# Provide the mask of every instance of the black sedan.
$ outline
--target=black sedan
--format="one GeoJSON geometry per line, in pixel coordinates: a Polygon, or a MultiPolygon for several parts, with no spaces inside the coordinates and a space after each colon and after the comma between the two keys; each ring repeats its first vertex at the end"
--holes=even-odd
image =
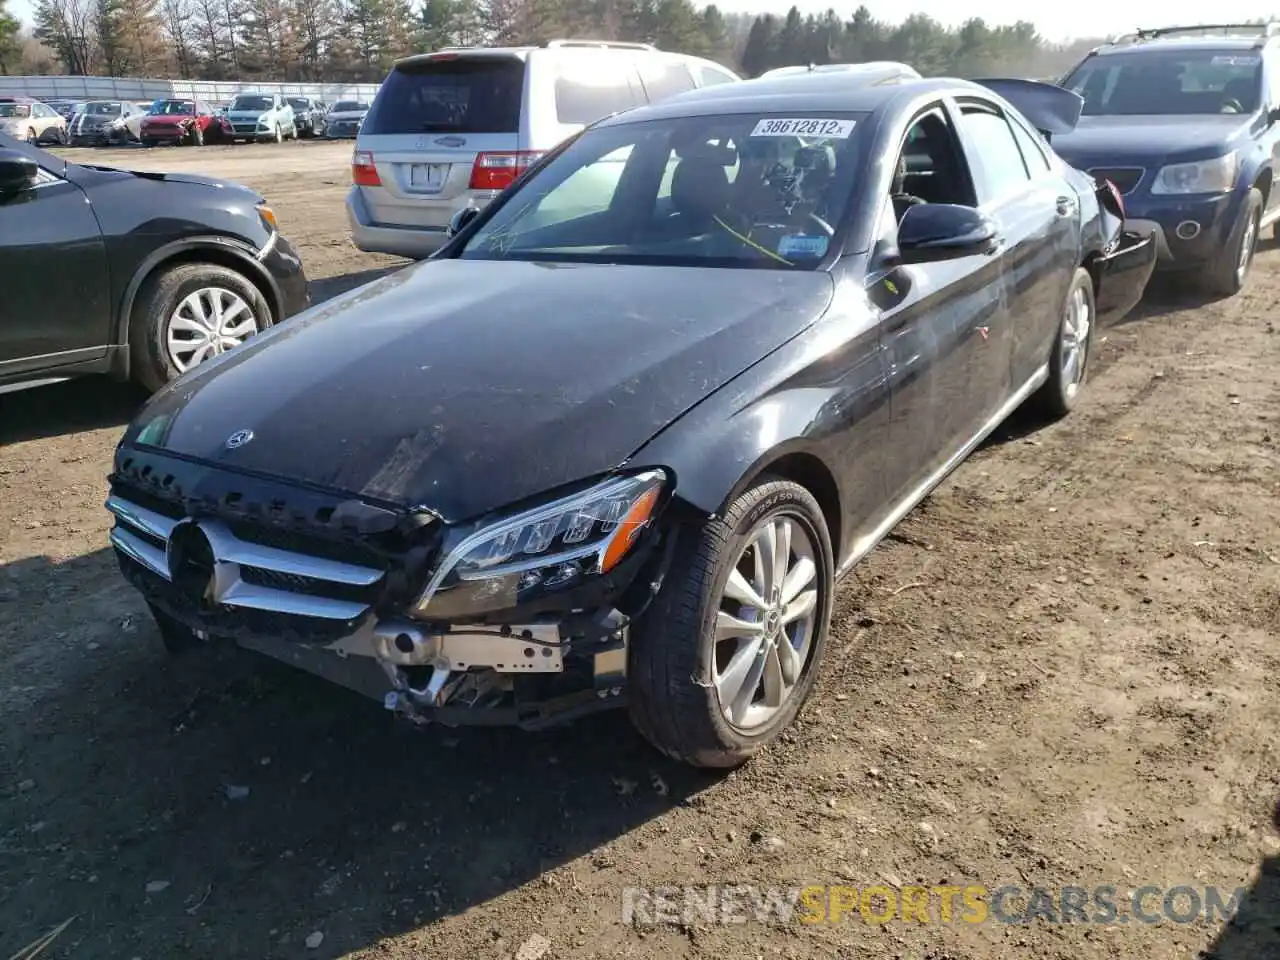
{"type": "Polygon", "coordinates": [[[218,355],[306,306],[306,278],[296,252],[280,234],[274,213],[254,191],[233,183],[187,174],[146,173],[73,163],[0,134],[0,356],[0,392],[97,372],[135,380],[154,390],[206,359],[218,355]]]}
{"type": "Polygon", "coordinates": [[[819,73],[708,88],[602,121],[544,158],[431,258],[312,310],[199,369],[155,398],[122,438],[111,479],[112,539],[124,574],[148,599],[170,649],[224,637],[368,693],[417,722],[510,723],[533,729],[624,702],[642,733],[664,752],[702,766],[734,766],[774,739],[801,710],[825,652],[835,583],[1024,400],[1057,417],[1077,404],[1097,326],[1138,301],[1155,262],[1151,238],[1123,234],[1112,191],[1063,165],[1037,130],[1065,130],[1079,116],[1079,97],[1045,85],[996,84],[1025,106],[1026,116],[987,87],[945,79],[872,87],[849,75],[819,73]]]}

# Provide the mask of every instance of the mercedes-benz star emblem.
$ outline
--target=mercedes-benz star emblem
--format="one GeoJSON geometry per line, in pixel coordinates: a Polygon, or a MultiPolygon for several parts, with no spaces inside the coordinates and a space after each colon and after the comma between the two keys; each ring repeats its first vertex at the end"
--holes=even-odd
{"type": "Polygon", "coordinates": [[[254,439],[254,434],[252,430],[244,429],[234,433],[225,441],[225,445],[228,450],[236,449],[245,445],[254,439]]]}
{"type": "Polygon", "coordinates": [[[174,527],[169,539],[166,552],[171,581],[189,604],[200,606],[210,599],[215,567],[215,557],[209,539],[196,523],[190,520],[185,520],[174,527]]]}

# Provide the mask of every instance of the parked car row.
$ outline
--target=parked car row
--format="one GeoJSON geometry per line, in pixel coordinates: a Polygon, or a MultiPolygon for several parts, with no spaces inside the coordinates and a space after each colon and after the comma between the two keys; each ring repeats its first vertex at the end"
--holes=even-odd
{"type": "Polygon", "coordinates": [[[215,105],[199,99],[175,97],[143,102],[122,100],[56,101],[43,102],[26,97],[0,97],[0,131],[35,145],[110,146],[139,143],[145,146],[194,145],[247,141],[280,142],[290,139],[354,137],[369,106],[358,101],[340,101],[330,106],[312,97],[252,93],[239,95],[226,104],[215,105]]]}

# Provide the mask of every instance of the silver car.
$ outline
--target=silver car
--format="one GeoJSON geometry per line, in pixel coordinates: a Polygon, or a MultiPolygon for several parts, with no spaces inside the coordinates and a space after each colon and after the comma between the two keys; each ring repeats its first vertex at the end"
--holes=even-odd
{"type": "Polygon", "coordinates": [[[343,100],[335,103],[325,116],[324,125],[324,134],[326,138],[335,139],[356,137],[363,121],[369,110],[369,104],[359,101],[343,100]]]}
{"type": "MultiPolygon", "coordinates": [[[[740,78],[720,65],[691,56],[664,52],[645,44],[563,40],[540,47],[461,48],[414,56],[399,61],[382,84],[359,131],[352,161],[352,185],[346,204],[353,242],[361,250],[424,259],[444,244],[450,219],[458,210],[483,207],[543,153],[602,117],[703,86],[737,82],[740,78]]],[[[620,161],[591,172],[592,180],[616,175],[620,161]]]]}

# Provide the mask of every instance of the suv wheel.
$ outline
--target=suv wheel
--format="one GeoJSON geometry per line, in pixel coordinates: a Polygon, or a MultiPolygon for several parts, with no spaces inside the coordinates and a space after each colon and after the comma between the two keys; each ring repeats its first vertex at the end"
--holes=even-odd
{"type": "Polygon", "coordinates": [[[723,514],[687,531],[692,541],[680,551],[650,611],[636,625],[629,656],[628,695],[632,720],[644,737],[666,754],[699,767],[727,768],[742,764],[791,725],[811,690],[825,649],[833,588],[833,560],[828,531],[818,503],[805,488],[784,479],[764,477],[739,496],[723,514]]]}
{"type": "Polygon", "coordinates": [[[1222,252],[1200,276],[1201,285],[1210,293],[1226,297],[1236,294],[1243,288],[1255,253],[1262,211],[1262,194],[1257,188],[1252,188],[1243,203],[1240,215],[1222,252]]]}
{"type": "Polygon", "coordinates": [[[272,324],[271,310],[261,291],[241,273],[223,266],[209,263],[184,263],[161,269],[144,283],[133,308],[130,333],[131,367],[137,379],[153,393],[187,370],[246,341],[272,324]]]}
{"type": "Polygon", "coordinates": [[[284,138],[283,132],[280,125],[276,123],[274,130],[274,141],[278,144],[283,142],[284,138]]]}
{"type": "Polygon", "coordinates": [[[1096,325],[1096,310],[1094,289],[1091,275],[1084,268],[1077,268],[1063,305],[1060,322],[1049,361],[1049,378],[1030,400],[1045,418],[1055,420],[1064,417],[1073,409],[1085,377],[1096,325]]]}

